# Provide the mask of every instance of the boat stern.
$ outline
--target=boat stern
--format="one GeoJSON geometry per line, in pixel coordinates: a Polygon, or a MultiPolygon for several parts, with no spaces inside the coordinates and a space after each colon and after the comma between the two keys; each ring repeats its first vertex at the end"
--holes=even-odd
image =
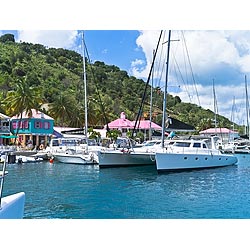
{"type": "Polygon", "coordinates": [[[18,193],[4,197],[1,200],[0,215],[0,219],[22,219],[24,214],[25,198],[25,194],[24,192],[20,192],[18,193]]]}

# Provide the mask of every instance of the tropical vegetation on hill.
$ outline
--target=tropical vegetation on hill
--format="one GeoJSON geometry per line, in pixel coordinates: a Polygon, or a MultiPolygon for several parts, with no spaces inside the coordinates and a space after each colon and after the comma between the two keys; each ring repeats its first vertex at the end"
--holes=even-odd
{"type": "MultiPolygon", "coordinates": [[[[83,66],[82,56],[77,52],[60,48],[48,48],[40,44],[34,44],[23,42],[15,42],[14,36],[9,33],[0,37],[0,112],[10,116],[20,113],[25,110],[28,112],[33,108],[40,110],[54,118],[56,126],[84,127],[84,103],[83,66]]],[[[88,127],[103,127],[106,123],[118,118],[122,111],[126,112],[126,117],[131,120],[135,120],[137,116],[145,88],[145,82],[132,76],[129,76],[127,72],[114,65],[107,65],[103,62],[97,61],[93,63],[87,60],[87,65],[88,119],[88,127]]],[[[178,96],[174,96],[168,95],[167,112],[170,116],[178,119],[193,126],[198,130],[202,130],[213,126],[214,114],[211,110],[206,110],[194,104],[182,102],[178,96]]],[[[158,88],[153,88],[153,121],[161,125],[162,113],[163,92],[158,88]]],[[[148,88],[145,102],[142,114],[143,118],[149,118],[150,102],[150,88],[148,88]]],[[[218,127],[230,127],[232,123],[225,117],[217,115],[218,127]]]]}

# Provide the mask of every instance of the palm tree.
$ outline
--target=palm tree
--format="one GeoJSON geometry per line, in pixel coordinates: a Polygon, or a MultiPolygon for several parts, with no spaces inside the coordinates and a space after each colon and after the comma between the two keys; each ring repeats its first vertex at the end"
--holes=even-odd
{"type": "Polygon", "coordinates": [[[74,117],[76,117],[76,113],[75,109],[76,105],[76,101],[73,96],[69,93],[60,93],[54,100],[54,102],[49,104],[49,114],[54,117],[60,125],[60,126],[64,126],[67,125],[74,120],[74,117]]]}
{"type": "MultiPolygon", "coordinates": [[[[22,120],[22,115],[25,111],[28,116],[32,116],[32,109],[36,109],[38,110],[41,106],[43,102],[43,98],[41,93],[41,89],[38,87],[30,87],[27,81],[26,82],[26,77],[18,79],[18,80],[14,88],[14,90],[8,91],[7,96],[4,100],[3,102],[5,107],[6,113],[11,116],[15,115],[20,116],[20,120],[22,120]]],[[[19,127],[18,127],[16,132],[16,136],[17,135],[19,131],[19,127]]],[[[16,138],[15,141],[16,143],[16,138]]]]}

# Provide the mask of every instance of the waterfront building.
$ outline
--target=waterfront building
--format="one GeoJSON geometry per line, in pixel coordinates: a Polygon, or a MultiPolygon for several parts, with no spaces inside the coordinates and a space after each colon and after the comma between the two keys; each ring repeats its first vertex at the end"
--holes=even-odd
{"type": "Polygon", "coordinates": [[[18,136],[17,141],[17,143],[23,147],[30,147],[31,149],[35,147],[40,147],[38,146],[44,147],[48,144],[49,140],[53,134],[54,126],[54,119],[38,110],[32,109],[32,113],[33,114],[29,115],[25,112],[24,112],[20,115],[13,116],[11,119],[11,131],[15,136],[16,132],[18,136]]]}
{"type": "Polygon", "coordinates": [[[1,113],[0,114],[0,145],[4,145],[8,144],[9,140],[11,136],[10,133],[11,133],[10,130],[10,117],[7,116],[1,113]]]}

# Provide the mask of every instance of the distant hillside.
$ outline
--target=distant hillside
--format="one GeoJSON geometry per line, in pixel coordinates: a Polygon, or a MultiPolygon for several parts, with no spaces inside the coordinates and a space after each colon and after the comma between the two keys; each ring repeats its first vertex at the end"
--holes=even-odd
{"type": "MultiPolygon", "coordinates": [[[[45,104],[48,108],[43,111],[54,117],[56,125],[83,127],[84,119],[84,92],[82,76],[83,69],[82,56],[76,52],[64,49],[47,48],[43,45],[27,43],[23,42],[19,43],[15,42],[13,35],[7,34],[0,37],[0,112],[10,115],[14,110],[9,108],[10,102],[6,101],[10,91],[17,89],[17,84],[21,82],[26,84],[28,88],[39,88],[39,92],[36,92],[42,102],[39,107],[42,108],[41,104],[45,104]]],[[[98,61],[94,63],[87,62],[88,104],[88,118],[89,126],[102,126],[106,123],[104,114],[106,115],[107,121],[111,121],[119,117],[120,113],[124,111],[128,119],[135,120],[140,106],[145,86],[145,82],[132,76],[128,76],[127,72],[119,69],[116,65],[108,65],[98,61]]],[[[169,115],[191,125],[195,126],[198,130],[205,129],[212,126],[214,115],[212,111],[204,109],[194,104],[187,103],[183,103],[178,96],[172,96],[168,95],[167,110],[169,115]]],[[[163,93],[160,89],[155,88],[153,92],[153,121],[161,125],[163,93]]],[[[142,114],[145,118],[149,118],[150,88],[148,88],[145,103],[142,114]]],[[[226,118],[218,115],[217,118],[219,124],[218,126],[230,128],[231,122],[226,118]]]]}

